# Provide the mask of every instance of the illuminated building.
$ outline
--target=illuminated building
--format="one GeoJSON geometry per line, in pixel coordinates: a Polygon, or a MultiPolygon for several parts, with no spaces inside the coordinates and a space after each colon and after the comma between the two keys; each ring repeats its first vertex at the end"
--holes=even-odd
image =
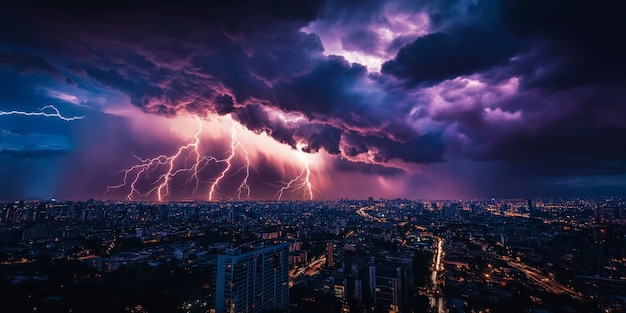
{"type": "Polygon", "coordinates": [[[329,242],[327,245],[327,264],[329,267],[333,267],[334,265],[334,261],[333,242],[329,242]]]}
{"type": "Polygon", "coordinates": [[[289,266],[288,262],[289,242],[275,244],[271,243],[262,243],[258,245],[228,250],[224,253],[217,256],[216,270],[214,274],[215,302],[215,312],[249,312],[253,313],[265,311],[280,310],[289,310],[288,275],[289,266]]]}

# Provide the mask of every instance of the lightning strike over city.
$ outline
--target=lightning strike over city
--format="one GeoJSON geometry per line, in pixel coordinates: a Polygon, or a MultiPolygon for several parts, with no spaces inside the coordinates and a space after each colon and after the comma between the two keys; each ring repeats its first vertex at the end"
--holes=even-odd
{"type": "Polygon", "coordinates": [[[277,182],[281,185],[277,194],[277,200],[281,200],[285,191],[289,191],[293,194],[301,193],[306,198],[310,200],[314,200],[314,192],[320,192],[311,182],[311,165],[317,168],[317,164],[308,157],[302,150],[304,146],[301,144],[297,146],[296,154],[302,165],[302,169],[296,177],[286,182],[277,182]]]}
{"type": "MultiPolygon", "coordinates": [[[[163,154],[148,158],[143,158],[133,154],[134,159],[138,163],[115,173],[123,175],[121,183],[108,186],[104,194],[107,195],[121,189],[127,189],[128,193],[124,196],[127,200],[148,199],[152,197],[159,202],[166,201],[171,194],[173,181],[179,175],[187,175],[184,185],[183,192],[192,186],[191,197],[195,197],[200,186],[204,183],[208,184],[208,190],[206,200],[213,201],[227,196],[219,194],[220,187],[226,179],[230,179],[238,175],[241,179],[234,191],[235,199],[250,199],[252,195],[252,189],[250,185],[251,172],[254,166],[249,150],[239,138],[237,128],[243,128],[230,118],[225,119],[225,123],[231,123],[229,141],[224,158],[204,154],[202,139],[204,121],[196,117],[197,129],[191,138],[186,139],[177,149],[175,153],[168,155],[163,154]],[[219,168],[212,178],[206,177],[219,168]]],[[[317,190],[312,182],[312,167],[317,167],[316,163],[310,158],[309,154],[302,152],[303,145],[299,144],[297,149],[280,145],[279,146],[289,152],[287,161],[294,163],[301,168],[295,178],[287,182],[281,182],[276,197],[282,200],[284,191],[288,191],[295,195],[299,194],[308,199],[313,199],[317,190]]]]}
{"type": "Polygon", "coordinates": [[[201,168],[205,163],[219,160],[209,157],[202,157],[199,150],[200,140],[199,136],[202,131],[202,121],[197,119],[198,125],[198,129],[190,141],[190,142],[179,147],[176,153],[170,156],[162,155],[153,158],[145,159],[133,155],[140,163],[129,168],[122,170],[123,176],[123,180],[121,184],[107,187],[106,192],[117,189],[129,186],[130,190],[126,197],[129,200],[133,200],[133,194],[143,198],[156,192],[157,201],[163,201],[165,196],[170,193],[170,182],[176,175],[184,172],[192,174],[187,181],[186,187],[190,180],[195,180],[196,190],[199,182],[198,173],[201,168]],[[138,185],[142,177],[149,179],[151,173],[158,170],[162,166],[166,166],[167,170],[165,173],[158,175],[150,185],[157,185],[143,193],[138,190],[138,185]],[[190,157],[194,157],[195,161],[191,166],[187,166],[187,162],[190,157]],[[181,163],[181,158],[184,158],[183,167],[176,167],[177,163],[181,163]],[[129,176],[134,177],[129,183],[129,176]]]}
{"type": "MultiPolygon", "coordinates": [[[[226,163],[226,166],[224,168],[214,180],[211,184],[209,190],[208,197],[209,201],[212,201],[216,195],[220,183],[226,176],[226,175],[232,167],[232,163],[237,153],[237,148],[241,146],[241,145],[237,138],[234,121],[231,130],[231,136],[230,149],[228,153],[228,157],[220,161],[226,163]]],[[[239,197],[240,191],[247,189],[248,193],[250,192],[249,188],[247,184],[247,180],[249,175],[249,161],[246,170],[246,176],[239,187],[237,193],[239,197]]]]}
{"type": "MultiPolygon", "coordinates": [[[[237,189],[237,200],[241,199],[242,193],[246,192],[245,193],[246,199],[250,199],[251,193],[251,189],[248,184],[248,180],[250,176],[250,169],[251,165],[248,151],[243,145],[239,144],[240,148],[243,150],[245,161],[244,165],[240,169],[240,171],[244,171],[245,175],[241,183],[237,189]]],[[[234,129],[233,132],[234,134],[234,129]]]]}
{"type": "Polygon", "coordinates": [[[139,313],[206,312],[375,313],[379,312],[604,313],[626,312],[626,49],[622,39],[626,28],[626,1],[540,0],[278,0],[150,1],[0,0],[0,281],[0,312],[135,312],[139,313]]]}

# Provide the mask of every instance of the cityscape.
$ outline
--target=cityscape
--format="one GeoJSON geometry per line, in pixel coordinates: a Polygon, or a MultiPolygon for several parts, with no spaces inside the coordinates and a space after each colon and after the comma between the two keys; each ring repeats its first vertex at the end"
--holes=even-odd
{"type": "Polygon", "coordinates": [[[457,201],[441,200],[370,199],[364,200],[312,201],[129,202],[88,200],[83,202],[23,201],[4,203],[0,209],[0,287],[4,296],[2,312],[396,312],[623,312],[626,306],[626,198],[579,198],[457,201]]]}
{"type": "Polygon", "coordinates": [[[594,2],[579,0],[215,0],[161,0],[93,1],[0,0],[0,296],[0,312],[363,313],[619,313],[626,311],[626,47],[621,39],[626,28],[626,1],[594,2]]]}

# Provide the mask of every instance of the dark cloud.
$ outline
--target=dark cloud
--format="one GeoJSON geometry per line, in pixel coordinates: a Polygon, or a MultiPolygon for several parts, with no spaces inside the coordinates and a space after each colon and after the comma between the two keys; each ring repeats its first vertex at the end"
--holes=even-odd
{"type": "Polygon", "coordinates": [[[247,57],[244,51],[239,47],[232,46],[226,47],[216,54],[206,55],[200,55],[194,58],[192,65],[196,72],[210,75],[231,91],[233,96],[238,103],[244,103],[252,99],[265,99],[269,97],[269,88],[261,79],[251,74],[246,65],[247,57]]]}
{"type": "Polygon", "coordinates": [[[620,121],[624,114],[624,48],[615,39],[626,20],[622,3],[595,6],[583,1],[504,1],[500,3],[480,1],[470,4],[460,1],[449,1],[445,3],[425,3],[423,8],[428,12],[436,32],[419,38],[400,49],[396,57],[383,65],[382,72],[399,78],[419,94],[426,94],[424,102],[438,102],[446,105],[430,105],[427,116],[461,133],[464,139],[450,135],[446,145],[453,147],[452,151],[486,162],[503,161],[513,165],[526,175],[564,176],[569,175],[613,175],[623,173],[626,153],[617,143],[622,136],[626,125],[620,121]],[[453,79],[459,76],[482,82],[476,86],[465,80],[453,79]],[[435,86],[436,96],[423,86],[435,86]]]}
{"type": "Polygon", "coordinates": [[[33,71],[37,70],[46,72],[50,74],[55,74],[55,75],[60,73],[55,67],[39,56],[30,54],[16,52],[14,53],[10,53],[0,51],[0,65],[8,65],[13,67],[21,72],[33,71]]]}
{"type": "Polygon", "coordinates": [[[333,56],[321,62],[309,73],[297,77],[292,81],[279,84],[274,88],[279,106],[286,111],[300,111],[311,117],[316,114],[328,116],[348,112],[358,114],[364,109],[356,106],[363,103],[362,94],[349,91],[358,81],[363,79],[367,73],[366,67],[358,64],[350,64],[341,57],[333,56]]]}
{"type": "Polygon", "coordinates": [[[393,52],[398,51],[403,47],[408,44],[414,41],[416,39],[412,37],[414,36],[399,36],[395,38],[394,38],[391,42],[387,48],[387,52],[393,52]]]}
{"type": "MultiPolygon", "coordinates": [[[[517,1],[409,1],[328,1],[285,2],[231,1],[223,3],[185,1],[185,7],[162,2],[132,1],[121,3],[59,1],[4,1],[0,6],[0,81],[4,88],[0,97],[2,109],[20,107],[34,112],[49,100],[51,92],[78,91],[77,96],[94,100],[121,93],[128,96],[132,104],[146,112],[171,117],[182,115],[228,115],[253,132],[268,134],[277,141],[306,152],[323,151],[338,158],[332,165],[338,171],[407,178],[414,185],[436,189],[436,180],[387,167],[391,163],[444,163],[448,160],[468,159],[485,163],[505,163],[518,175],[568,176],[613,175],[624,173],[625,150],[619,144],[626,128],[625,94],[626,52],[619,41],[625,21],[623,3],[597,5],[577,0],[517,1]],[[369,67],[345,60],[351,56],[328,56],[322,34],[332,34],[340,48],[362,57],[387,58],[380,73],[367,72],[369,67]],[[393,34],[394,39],[380,34],[393,34]]],[[[55,138],[44,138],[30,147],[27,140],[4,147],[2,155],[32,159],[64,150],[49,149],[55,138]]],[[[72,126],[46,121],[22,128],[23,120],[18,117],[2,120],[4,129],[28,129],[12,136],[30,136],[46,129],[68,134],[72,126]]],[[[97,158],[107,172],[114,162],[99,154],[83,159],[81,169],[89,169],[89,159],[97,158]]],[[[260,170],[278,181],[281,174],[271,169],[271,156],[267,156],[260,170]]],[[[110,146],[122,150],[137,143],[128,138],[110,146]]],[[[484,167],[496,187],[499,167],[484,167]]],[[[166,151],[178,143],[157,142],[166,151]]],[[[142,155],[158,152],[146,148],[142,155]]]]}
{"type": "Polygon", "coordinates": [[[406,174],[405,170],[393,167],[386,167],[382,165],[376,164],[371,164],[359,162],[354,162],[346,160],[342,158],[338,158],[333,161],[333,165],[335,169],[339,171],[350,172],[354,172],[371,175],[388,176],[392,177],[395,176],[400,176],[406,174]]]}
{"type": "Polygon", "coordinates": [[[134,78],[127,77],[121,74],[118,70],[112,69],[105,70],[95,67],[87,66],[84,69],[87,74],[105,86],[119,90],[128,94],[135,105],[142,106],[150,106],[150,100],[154,98],[160,98],[163,93],[163,90],[145,80],[142,75],[135,75],[134,78]]]}
{"type": "Polygon", "coordinates": [[[360,23],[366,21],[371,21],[372,17],[375,17],[385,3],[385,1],[375,0],[367,0],[363,1],[328,1],[326,2],[320,15],[320,19],[334,22],[339,21],[343,23],[350,23],[348,22],[360,23]]]}
{"type": "Polygon", "coordinates": [[[289,145],[294,148],[296,147],[296,141],[293,135],[294,129],[288,125],[283,121],[279,119],[271,119],[267,111],[260,105],[250,105],[237,109],[234,113],[233,118],[249,129],[257,133],[266,133],[275,139],[279,142],[289,145]]]}
{"type": "Polygon", "coordinates": [[[612,83],[623,80],[626,69],[626,60],[623,56],[626,52],[626,48],[620,41],[620,31],[626,27],[626,4],[619,1],[597,5],[591,5],[586,1],[577,0],[573,1],[558,0],[532,1],[504,1],[502,5],[502,19],[507,29],[519,37],[533,44],[535,48],[533,53],[519,63],[519,71],[527,70],[526,86],[552,90],[573,87],[578,85],[612,83]]]}
{"type": "Polygon", "coordinates": [[[623,173],[626,152],[621,145],[616,144],[626,133],[624,102],[624,93],[617,85],[603,86],[592,86],[561,91],[547,94],[536,90],[505,94],[498,89],[511,83],[506,81],[501,87],[488,85],[473,87],[461,82],[450,82],[438,87],[441,91],[436,97],[447,102],[445,106],[433,112],[430,116],[444,123],[454,123],[453,129],[463,135],[462,139],[455,137],[447,139],[447,146],[456,149],[458,153],[472,159],[488,162],[497,161],[505,161],[521,169],[522,175],[541,175],[556,176],[579,175],[606,175],[623,173]],[[491,102],[486,99],[498,99],[491,102]]]}
{"type": "Polygon", "coordinates": [[[355,157],[363,153],[369,153],[375,162],[384,163],[394,159],[398,159],[406,162],[419,163],[432,163],[445,161],[442,157],[445,147],[441,134],[433,133],[428,133],[406,142],[400,142],[386,138],[371,136],[361,136],[352,134],[344,137],[346,143],[346,147],[345,151],[348,156],[355,157]]]}
{"type": "Polygon", "coordinates": [[[68,77],[66,78],[66,82],[68,85],[76,87],[77,85],[77,84],[72,78],[68,77]]]}
{"type": "Polygon", "coordinates": [[[290,123],[278,117],[272,117],[269,112],[259,105],[249,105],[235,110],[233,117],[243,125],[249,129],[257,133],[266,133],[278,141],[296,148],[298,143],[302,142],[305,145],[301,148],[304,152],[311,153],[316,152],[322,149],[331,154],[340,154],[340,142],[342,131],[329,125],[306,122],[290,123]]]}
{"type": "MultiPolygon", "coordinates": [[[[104,22],[111,22],[111,18],[120,23],[127,23],[132,19],[137,22],[136,27],[152,26],[154,24],[162,24],[166,28],[170,28],[170,34],[194,35],[179,32],[183,29],[177,28],[175,22],[186,19],[199,20],[205,19],[203,25],[212,26],[211,23],[224,26],[230,30],[239,30],[244,26],[261,24],[280,20],[288,22],[299,22],[313,20],[317,15],[323,1],[308,1],[304,3],[294,3],[293,1],[275,0],[270,3],[261,3],[251,0],[241,0],[225,2],[208,2],[192,0],[182,1],[184,5],[173,5],[169,2],[149,1],[128,1],[116,3],[112,3],[105,1],[96,1],[85,3],[68,0],[61,0],[52,4],[46,1],[33,1],[25,3],[21,1],[5,1],[3,7],[14,12],[26,12],[32,15],[45,17],[41,22],[48,22],[73,17],[75,21],[64,21],[84,26],[91,25],[109,26],[104,22]],[[151,19],[156,15],[163,15],[175,20],[170,22],[166,17],[157,22],[151,19]]],[[[40,25],[33,25],[32,29],[40,25]]]]}
{"type": "Polygon", "coordinates": [[[249,64],[249,72],[270,84],[274,84],[281,80],[291,80],[294,75],[303,74],[311,70],[322,57],[324,49],[318,36],[314,34],[306,34],[296,29],[278,29],[270,33],[262,33],[256,32],[251,34],[247,39],[248,46],[255,46],[255,53],[245,62],[249,64]]]}
{"type": "Polygon", "coordinates": [[[341,42],[342,46],[345,50],[352,51],[364,51],[374,53],[379,49],[380,44],[380,40],[377,34],[370,31],[362,30],[357,30],[352,32],[341,38],[341,42]]]}
{"type": "Polygon", "coordinates": [[[221,115],[224,115],[229,113],[233,111],[234,107],[234,99],[230,96],[226,94],[224,94],[220,96],[217,96],[215,100],[215,104],[216,112],[221,115]]]}
{"type": "Polygon", "coordinates": [[[484,139],[482,147],[477,150],[477,158],[485,160],[507,160],[538,174],[553,175],[603,175],[624,173],[626,169],[626,148],[618,143],[626,134],[626,125],[618,120],[617,116],[626,117],[626,111],[620,108],[623,100],[616,101],[607,97],[596,97],[595,90],[590,94],[586,95],[569,91],[551,99],[560,102],[562,109],[557,112],[550,110],[543,110],[545,120],[538,119],[534,121],[529,118],[526,125],[520,125],[511,129],[501,128],[504,130],[498,135],[492,135],[484,139]],[[615,119],[611,120],[605,115],[610,111],[615,119]],[[566,108],[564,102],[570,100],[569,107],[566,108]]]}
{"type": "MultiPolygon", "coordinates": [[[[58,40],[57,47],[48,50],[78,77],[92,79],[102,87],[121,91],[129,96],[133,104],[148,112],[168,116],[190,113],[205,116],[215,113],[222,115],[233,113],[236,120],[255,132],[265,132],[280,142],[293,146],[302,143],[304,152],[315,152],[322,149],[331,154],[341,154],[341,135],[354,132],[387,139],[381,141],[368,139],[368,149],[376,149],[389,156],[412,162],[442,160],[441,156],[417,154],[410,148],[402,148],[404,143],[413,142],[423,146],[422,137],[397,114],[409,109],[404,104],[386,96],[380,85],[369,77],[366,67],[358,64],[351,64],[339,56],[322,56],[324,49],[317,35],[303,33],[300,29],[316,19],[323,3],[309,2],[301,4],[283,3],[262,6],[253,2],[237,5],[193,3],[191,8],[170,8],[162,4],[143,6],[133,2],[112,6],[93,5],[88,7],[56,5],[48,11],[33,8],[26,4],[13,4],[17,16],[22,14],[23,20],[12,18],[3,23],[22,27],[23,22],[34,19],[54,30],[49,35],[58,40]],[[291,124],[269,116],[263,107],[306,116],[306,120],[291,124]],[[396,152],[389,149],[401,149],[409,152],[396,152]],[[156,19],[156,13],[168,13],[156,19]],[[65,38],[79,39],[70,41],[65,38]]],[[[368,34],[355,32],[346,36],[346,43],[358,44],[368,34]]],[[[44,45],[42,36],[32,36],[32,42],[18,42],[25,46],[44,45]]],[[[21,27],[26,31],[37,32],[36,28],[21,27]]],[[[7,41],[18,39],[4,33],[7,41]]],[[[374,9],[383,3],[370,3],[374,9]]],[[[374,42],[365,42],[363,49],[374,42]]],[[[444,151],[438,147],[429,151],[444,151]]],[[[381,155],[380,161],[390,159],[381,155]]]]}
{"type": "Polygon", "coordinates": [[[412,43],[400,49],[395,58],[383,64],[382,73],[393,75],[406,81],[407,85],[412,86],[423,84],[431,85],[444,80],[488,70],[493,67],[504,64],[519,51],[518,45],[515,40],[505,33],[497,30],[475,28],[458,30],[449,33],[434,33],[419,38],[412,43]]]}
{"type": "Polygon", "coordinates": [[[295,136],[306,139],[306,145],[302,150],[308,153],[313,153],[322,149],[331,154],[340,154],[340,150],[341,130],[331,126],[315,124],[309,124],[304,127],[300,127],[295,136]]]}

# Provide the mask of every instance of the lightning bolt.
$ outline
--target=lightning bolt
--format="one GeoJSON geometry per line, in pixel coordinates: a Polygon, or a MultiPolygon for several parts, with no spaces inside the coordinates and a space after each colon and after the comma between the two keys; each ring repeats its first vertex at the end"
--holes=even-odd
{"type": "Polygon", "coordinates": [[[220,182],[225,177],[227,172],[229,171],[232,166],[232,161],[236,154],[236,149],[238,145],[238,141],[237,141],[234,123],[231,129],[231,137],[230,152],[228,156],[224,161],[227,165],[220,173],[216,179],[212,183],[209,190],[209,201],[213,201],[213,198],[220,182]]]}
{"type": "Polygon", "coordinates": [[[39,112],[12,111],[0,111],[0,116],[5,115],[16,115],[33,116],[56,117],[62,120],[67,121],[71,121],[81,119],[85,116],[64,117],[60,112],[55,106],[51,105],[47,105],[39,109],[41,111],[39,112]],[[53,113],[50,112],[52,109],[53,113]],[[48,112],[45,111],[48,110],[48,112]]]}
{"type": "Polygon", "coordinates": [[[177,153],[167,159],[169,164],[168,171],[159,177],[160,183],[156,189],[157,193],[157,197],[159,201],[162,201],[163,197],[170,193],[169,184],[171,179],[176,175],[182,172],[192,172],[190,179],[196,179],[196,187],[199,183],[198,174],[198,167],[205,158],[202,158],[198,150],[200,141],[199,136],[202,131],[202,123],[200,120],[198,130],[194,135],[192,141],[186,145],[179,147],[177,153]],[[189,168],[186,167],[186,161],[185,163],[185,167],[179,169],[175,170],[175,161],[181,156],[183,152],[188,150],[190,151],[190,155],[195,156],[196,162],[189,168]]]}
{"type": "Polygon", "coordinates": [[[124,176],[121,184],[107,187],[105,194],[111,190],[121,188],[130,185],[130,190],[126,197],[128,200],[132,200],[135,194],[141,197],[148,196],[156,192],[157,201],[163,201],[164,197],[170,194],[170,181],[177,175],[184,172],[191,173],[190,177],[187,181],[186,186],[191,180],[195,180],[195,192],[198,186],[200,180],[198,176],[200,170],[210,161],[219,161],[212,157],[202,157],[199,150],[200,141],[199,137],[202,131],[202,122],[198,118],[199,125],[198,129],[188,143],[179,147],[176,153],[170,156],[160,155],[153,158],[144,159],[132,154],[140,163],[123,170],[124,176]],[[166,172],[158,176],[151,185],[155,187],[143,193],[140,192],[137,185],[142,176],[149,176],[150,172],[156,171],[161,166],[166,166],[166,172]],[[185,155],[185,161],[182,167],[176,167],[183,155],[185,155]],[[189,158],[194,158],[195,162],[190,166],[186,165],[189,158]],[[133,177],[129,184],[129,176],[133,177]]]}
{"type": "Polygon", "coordinates": [[[209,189],[209,201],[213,200],[221,183],[233,166],[233,162],[237,155],[238,149],[242,151],[245,158],[244,164],[235,174],[241,171],[245,171],[245,175],[237,191],[238,200],[244,194],[250,199],[251,189],[248,184],[251,164],[248,153],[237,137],[234,120],[231,130],[231,141],[228,156],[222,160],[212,156],[203,156],[200,151],[200,136],[203,130],[201,120],[197,119],[199,123],[198,129],[190,140],[185,144],[179,147],[173,155],[159,155],[152,158],[144,159],[132,154],[139,163],[119,172],[124,174],[121,184],[106,187],[105,196],[109,191],[129,186],[130,190],[126,197],[129,201],[136,197],[146,197],[156,194],[157,201],[163,201],[171,192],[170,187],[173,177],[185,172],[190,175],[185,184],[185,191],[192,182],[194,186],[192,195],[196,193],[201,180],[200,174],[211,162],[218,163],[225,163],[226,165],[212,182],[209,189]],[[144,179],[152,180],[151,189],[141,193],[138,185],[144,179]],[[152,179],[150,174],[165,167],[165,172],[152,179]]]}
{"type": "Polygon", "coordinates": [[[251,190],[249,185],[248,184],[248,179],[250,175],[250,161],[248,152],[246,148],[242,145],[240,145],[241,149],[244,151],[245,161],[245,165],[241,168],[245,171],[245,175],[243,180],[239,187],[238,186],[237,195],[238,199],[241,199],[241,196],[242,192],[246,191],[246,196],[249,200],[251,194],[251,190]]]}
{"type": "Polygon", "coordinates": [[[237,190],[237,198],[240,199],[243,192],[245,192],[248,199],[250,198],[251,190],[248,181],[250,174],[250,161],[247,149],[242,145],[237,136],[235,123],[234,120],[231,129],[231,137],[230,150],[227,158],[225,159],[219,160],[219,162],[224,162],[227,164],[210,186],[209,191],[209,201],[213,201],[215,195],[219,187],[219,183],[225,178],[227,173],[231,170],[233,164],[232,160],[236,157],[238,148],[243,151],[245,159],[245,164],[233,174],[238,174],[241,170],[245,171],[245,175],[237,190]]]}
{"type": "Polygon", "coordinates": [[[315,166],[317,169],[317,164],[307,156],[305,152],[302,150],[304,146],[302,143],[297,146],[297,155],[303,165],[301,171],[296,177],[291,180],[287,182],[279,182],[281,186],[277,194],[277,200],[281,200],[283,195],[285,191],[289,190],[293,193],[301,193],[304,197],[308,197],[311,201],[314,197],[314,191],[319,192],[319,190],[312,185],[311,180],[311,166],[315,166]]]}

